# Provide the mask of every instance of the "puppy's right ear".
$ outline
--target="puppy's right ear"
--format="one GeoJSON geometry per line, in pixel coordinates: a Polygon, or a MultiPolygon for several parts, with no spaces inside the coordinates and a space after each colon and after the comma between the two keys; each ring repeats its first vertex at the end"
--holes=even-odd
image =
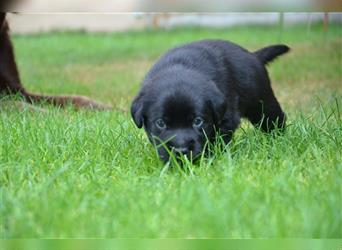
{"type": "Polygon", "coordinates": [[[134,100],[131,106],[131,113],[133,120],[138,128],[142,128],[144,120],[143,119],[143,113],[142,115],[143,107],[142,94],[139,94],[134,100]]]}

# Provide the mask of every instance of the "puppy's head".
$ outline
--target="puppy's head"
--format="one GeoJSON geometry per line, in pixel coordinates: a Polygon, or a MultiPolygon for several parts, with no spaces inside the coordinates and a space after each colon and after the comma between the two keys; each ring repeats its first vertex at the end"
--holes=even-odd
{"type": "Polygon", "coordinates": [[[214,83],[207,80],[200,76],[192,74],[186,74],[167,74],[151,79],[146,80],[140,92],[133,102],[131,109],[131,113],[134,121],[138,128],[144,127],[149,139],[157,148],[160,158],[165,161],[168,161],[172,152],[176,156],[185,155],[190,159],[194,159],[201,154],[207,139],[212,140],[215,135],[215,128],[218,128],[226,108],[226,103],[224,95],[219,91],[214,83]]]}

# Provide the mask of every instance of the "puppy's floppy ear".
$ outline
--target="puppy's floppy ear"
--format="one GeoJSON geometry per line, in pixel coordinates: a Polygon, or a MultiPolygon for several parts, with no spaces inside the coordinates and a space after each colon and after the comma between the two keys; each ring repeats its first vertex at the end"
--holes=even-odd
{"type": "Polygon", "coordinates": [[[216,88],[214,88],[211,93],[210,96],[210,104],[212,111],[215,124],[219,125],[219,124],[223,118],[227,108],[227,102],[225,97],[223,93],[216,88]]]}
{"type": "Polygon", "coordinates": [[[144,122],[143,117],[143,98],[143,94],[139,94],[134,100],[131,106],[131,113],[133,120],[138,128],[142,128],[144,122]]]}

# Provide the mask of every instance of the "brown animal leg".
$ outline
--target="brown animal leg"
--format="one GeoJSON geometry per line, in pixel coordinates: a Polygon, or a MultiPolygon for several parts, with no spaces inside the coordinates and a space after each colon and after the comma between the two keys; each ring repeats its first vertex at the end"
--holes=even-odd
{"type": "Polygon", "coordinates": [[[54,96],[44,95],[28,93],[26,92],[24,96],[27,101],[31,103],[42,102],[48,103],[62,108],[68,106],[66,105],[71,105],[75,108],[77,109],[84,108],[102,110],[108,110],[112,108],[111,106],[96,102],[96,101],[90,99],[90,98],[83,96],[69,96],[71,95],[54,96]]]}
{"type": "Polygon", "coordinates": [[[40,102],[44,102],[52,104],[59,107],[64,107],[69,104],[73,105],[76,109],[83,108],[98,109],[102,110],[107,109],[111,109],[110,106],[99,103],[88,98],[83,96],[70,96],[66,95],[58,96],[53,96],[36,94],[27,92],[21,83],[19,73],[15,59],[14,51],[9,34],[9,28],[8,24],[5,19],[6,13],[2,12],[0,14],[0,95],[18,94],[24,97],[25,100],[31,103],[40,102]]]}

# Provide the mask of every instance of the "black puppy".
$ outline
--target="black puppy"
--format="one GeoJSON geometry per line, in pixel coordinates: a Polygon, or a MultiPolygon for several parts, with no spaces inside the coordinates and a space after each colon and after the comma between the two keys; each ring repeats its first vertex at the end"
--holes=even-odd
{"type": "Polygon", "coordinates": [[[275,45],[264,48],[252,53],[233,43],[221,40],[204,40],[188,44],[172,49],[159,59],[146,76],[140,90],[131,107],[131,113],[134,121],[138,128],[144,127],[149,139],[158,149],[158,153],[162,160],[167,161],[170,157],[169,152],[185,155],[193,159],[200,154],[207,140],[213,143],[217,131],[223,137],[225,144],[229,142],[242,117],[249,119],[254,125],[259,126],[267,133],[276,127],[282,129],[285,125],[285,116],[272,90],[265,65],[290,49],[285,45],[275,45]]]}

